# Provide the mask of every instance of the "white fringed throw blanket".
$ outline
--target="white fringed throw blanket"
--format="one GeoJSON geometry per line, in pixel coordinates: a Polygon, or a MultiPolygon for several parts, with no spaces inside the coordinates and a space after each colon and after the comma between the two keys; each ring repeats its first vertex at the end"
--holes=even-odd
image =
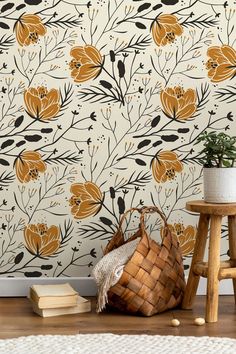
{"type": "Polygon", "coordinates": [[[118,282],[123,272],[124,267],[135,251],[136,247],[140,240],[140,238],[138,238],[125,244],[110,252],[101,259],[94,268],[92,272],[92,275],[94,278],[98,287],[98,291],[97,312],[101,312],[105,307],[108,300],[107,295],[108,290],[118,282]]]}

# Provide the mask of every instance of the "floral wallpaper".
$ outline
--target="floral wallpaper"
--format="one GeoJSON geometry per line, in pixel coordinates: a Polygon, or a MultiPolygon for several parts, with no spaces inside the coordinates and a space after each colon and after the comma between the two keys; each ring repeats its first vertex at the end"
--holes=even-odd
{"type": "MultiPolygon", "coordinates": [[[[183,209],[187,200],[202,198],[201,147],[196,140],[202,132],[214,130],[236,134],[235,122],[236,30],[235,1],[209,0],[29,0],[0,0],[0,230],[0,277],[34,277],[89,276],[94,265],[102,255],[102,249],[117,229],[122,214],[129,208],[155,204],[165,213],[172,231],[178,238],[183,252],[185,269],[189,267],[196,234],[197,217],[183,209]]],[[[153,238],[160,234],[162,225],[159,219],[148,218],[148,228],[153,238]]],[[[127,238],[138,225],[138,215],[127,217],[125,227],[127,238]]],[[[226,225],[223,225],[223,237],[227,238],[226,225]]],[[[227,241],[221,254],[227,254],[227,241]]]]}

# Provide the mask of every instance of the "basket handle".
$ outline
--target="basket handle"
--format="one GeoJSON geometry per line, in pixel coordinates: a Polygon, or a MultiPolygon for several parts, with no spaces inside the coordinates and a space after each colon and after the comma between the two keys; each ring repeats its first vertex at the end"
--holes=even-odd
{"type": "MultiPolygon", "coordinates": [[[[142,232],[142,236],[143,238],[145,234],[146,236],[145,228],[145,224],[144,217],[145,219],[145,214],[152,213],[158,213],[163,221],[164,221],[164,233],[162,241],[168,234],[167,229],[168,231],[168,226],[167,221],[165,215],[161,212],[159,208],[155,206],[150,206],[152,207],[145,207],[141,209],[140,223],[140,227],[142,232]]],[[[150,243],[149,238],[147,238],[148,245],[150,243]]]]}
{"type": "Polygon", "coordinates": [[[122,225],[127,215],[132,212],[135,211],[139,212],[141,214],[142,209],[140,208],[131,208],[127,210],[122,216],[119,223],[118,228],[118,229],[122,231],[122,225]]]}
{"type": "Polygon", "coordinates": [[[131,208],[126,211],[122,216],[118,227],[119,230],[122,231],[122,225],[124,220],[129,213],[135,211],[139,212],[141,214],[140,217],[140,224],[142,231],[145,231],[145,225],[144,220],[145,214],[150,213],[158,213],[164,222],[165,229],[168,225],[167,226],[167,221],[165,215],[161,212],[159,208],[155,206],[149,206],[151,207],[135,208],[131,208]]]}
{"type": "Polygon", "coordinates": [[[167,221],[165,215],[161,212],[159,208],[155,206],[150,206],[152,207],[143,207],[141,210],[141,215],[140,219],[141,223],[141,227],[143,226],[144,228],[144,218],[145,214],[152,213],[158,213],[164,222],[165,227],[167,227],[167,221]]]}

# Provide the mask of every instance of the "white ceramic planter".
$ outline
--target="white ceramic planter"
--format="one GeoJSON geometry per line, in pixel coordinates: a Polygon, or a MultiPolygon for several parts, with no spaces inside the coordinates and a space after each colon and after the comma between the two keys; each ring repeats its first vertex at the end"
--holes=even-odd
{"type": "Polygon", "coordinates": [[[204,198],[205,202],[218,203],[229,203],[236,202],[236,168],[203,168],[204,192],[204,198]]]}

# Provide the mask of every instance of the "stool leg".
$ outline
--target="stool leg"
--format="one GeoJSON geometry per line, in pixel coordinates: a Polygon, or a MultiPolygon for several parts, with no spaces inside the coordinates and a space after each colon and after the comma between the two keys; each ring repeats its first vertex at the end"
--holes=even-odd
{"type": "Polygon", "coordinates": [[[208,264],[207,287],[206,310],[206,322],[217,322],[218,316],[218,298],[219,280],[218,278],[220,266],[220,250],[221,230],[221,226],[222,216],[212,215],[211,218],[210,232],[209,249],[208,264]]]}
{"type": "Polygon", "coordinates": [[[203,214],[201,214],[199,220],[196,238],[193,255],[187,284],[184,296],[182,303],[182,308],[185,309],[191,309],[193,304],[194,298],[196,294],[200,277],[200,276],[194,273],[193,270],[195,263],[198,262],[203,261],[204,254],[205,250],[208,231],[209,219],[209,215],[203,214]]]}
{"type": "MultiPolygon", "coordinates": [[[[234,260],[235,262],[236,258],[236,216],[228,216],[228,223],[229,239],[229,243],[230,259],[234,260]]],[[[233,283],[235,300],[235,305],[236,303],[236,279],[233,279],[233,283]]]]}

